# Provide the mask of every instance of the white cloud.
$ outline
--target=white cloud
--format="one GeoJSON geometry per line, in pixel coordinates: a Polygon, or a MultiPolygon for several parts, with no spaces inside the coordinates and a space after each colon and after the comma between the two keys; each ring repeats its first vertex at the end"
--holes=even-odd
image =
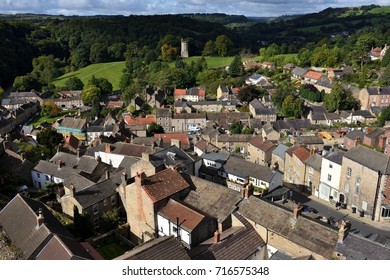
{"type": "Polygon", "coordinates": [[[320,11],[328,7],[337,7],[367,5],[372,4],[385,5],[389,5],[389,0],[315,0],[245,0],[243,1],[231,0],[129,0],[0,0],[0,13],[7,13],[24,12],[39,13],[73,15],[76,14],[81,15],[104,14],[145,14],[210,13],[242,14],[249,16],[273,16],[291,14],[314,12],[320,11]]]}

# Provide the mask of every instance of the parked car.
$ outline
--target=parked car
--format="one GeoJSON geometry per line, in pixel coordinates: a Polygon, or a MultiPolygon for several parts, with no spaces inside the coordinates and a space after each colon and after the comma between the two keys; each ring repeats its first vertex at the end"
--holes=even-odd
{"type": "Polygon", "coordinates": [[[316,214],[318,213],[318,209],[317,211],[316,209],[311,207],[307,205],[302,205],[302,212],[310,213],[314,213],[316,214]]]}

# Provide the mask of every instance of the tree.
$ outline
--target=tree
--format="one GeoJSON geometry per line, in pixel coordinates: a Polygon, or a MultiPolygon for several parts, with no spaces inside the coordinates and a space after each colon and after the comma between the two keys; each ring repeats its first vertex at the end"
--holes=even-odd
{"type": "Polygon", "coordinates": [[[100,43],[94,43],[90,48],[90,59],[89,59],[91,63],[98,63],[107,61],[108,57],[108,54],[106,46],[100,43]]]}
{"type": "Polygon", "coordinates": [[[83,82],[77,77],[70,77],[70,78],[66,80],[64,84],[64,88],[68,90],[82,90],[84,86],[83,82]]]}
{"type": "Polygon", "coordinates": [[[127,73],[123,73],[121,77],[119,82],[119,86],[122,92],[125,91],[126,88],[130,85],[132,81],[132,77],[131,74],[127,73]]]}
{"type": "Polygon", "coordinates": [[[215,48],[218,55],[223,57],[228,56],[233,45],[232,41],[225,35],[221,35],[217,37],[215,43],[215,48]]]}
{"type": "Polygon", "coordinates": [[[382,57],[381,65],[382,67],[386,67],[386,66],[390,65],[390,50],[387,50],[383,58],[382,57]]]}
{"type": "Polygon", "coordinates": [[[46,56],[40,56],[36,58],[34,58],[32,62],[33,68],[33,70],[31,74],[37,79],[41,81],[42,83],[46,85],[53,81],[56,77],[60,76],[61,72],[60,70],[61,64],[59,60],[59,59],[54,58],[54,55],[50,55],[46,56]]]}
{"type": "Polygon", "coordinates": [[[98,96],[99,100],[101,95],[101,91],[96,85],[90,84],[92,85],[89,85],[83,90],[81,94],[82,100],[84,104],[91,104],[93,99],[98,96]]]}
{"type": "Polygon", "coordinates": [[[103,213],[100,220],[100,227],[103,232],[107,232],[118,227],[120,219],[119,215],[119,211],[116,207],[115,209],[110,210],[103,213]]]}
{"type": "Polygon", "coordinates": [[[53,100],[46,100],[48,101],[44,101],[42,108],[41,113],[43,116],[54,117],[58,116],[61,110],[54,102],[53,100]]]}
{"type": "Polygon", "coordinates": [[[64,138],[62,134],[58,133],[54,130],[52,130],[48,128],[48,129],[43,130],[37,134],[37,142],[42,145],[47,147],[49,149],[50,153],[50,155],[52,155],[52,151],[53,149],[64,141],[64,138]]]}
{"type": "Polygon", "coordinates": [[[154,122],[150,124],[147,130],[147,135],[148,137],[152,137],[155,134],[159,134],[164,133],[164,130],[162,126],[157,124],[157,123],[154,122]]]}
{"type": "Polygon", "coordinates": [[[163,44],[161,47],[161,51],[162,59],[165,61],[173,61],[176,57],[178,53],[177,49],[167,44],[163,44]]]}
{"type": "Polygon", "coordinates": [[[300,118],[303,112],[303,103],[302,99],[298,98],[296,98],[292,95],[288,95],[284,100],[282,104],[282,114],[288,117],[297,119],[300,118]]]}
{"type": "Polygon", "coordinates": [[[137,83],[135,83],[130,85],[122,92],[121,99],[121,100],[127,102],[125,103],[130,103],[138,94],[142,92],[142,86],[137,83]]]}
{"type": "Polygon", "coordinates": [[[259,89],[255,87],[257,86],[251,85],[247,86],[246,86],[239,89],[238,94],[238,98],[241,102],[245,102],[249,103],[250,102],[254,99],[259,97],[265,94],[266,91],[263,89],[259,89]]]}
{"type": "Polygon", "coordinates": [[[113,86],[112,85],[108,80],[109,79],[103,78],[97,78],[93,81],[95,82],[91,82],[88,84],[92,84],[99,88],[101,90],[101,94],[103,95],[107,95],[111,94],[113,90],[113,86]]]}
{"type": "Polygon", "coordinates": [[[381,84],[385,86],[390,86],[390,64],[388,64],[385,68],[383,72],[383,74],[381,78],[381,84]]]}
{"type": "Polygon", "coordinates": [[[243,127],[241,122],[239,121],[234,120],[231,125],[230,128],[230,133],[233,134],[241,134],[243,127]]]}
{"type": "Polygon", "coordinates": [[[210,40],[205,43],[204,48],[202,52],[202,55],[205,56],[214,56],[216,53],[215,47],[215,43],[211,40],[210,40]]]}
{"type": "Polygon", "coordinates": [[[90,50],[87,45],[83,44],[79,44],[77,48],[71,53],[71,65],[78,69],[82,68],[88,65],[89,64],[89,60],[90,54],[89,55],[90,50]]]}
{"type": "Polygon", "coordinates": [[[78,209],[76,205],[74,205],[73,212],[73,218],[75,231],[78,233],[81,238],[86,239],[92,236],[94,232],[94,227],[91,221],[91,219],[89,215],[85,213],[80,214],[78,209]]]}
{"type": "Polygon", "coordinates": [[[93,97],[91,104],[91,117],[94,118],[99,116],[101,110],[99,97],[98,96],[94,96],[96,97],[93,97]]]}
{"type": "Polygon", "coordinates": [[[352,93],[345,89],[338,83],[336,83],[329,94],[325,95],[324,100],[324,105],[327,111],[329,112],[333,112],[337,110],[344,110],[359,109],[360,105],[360,104],[359,100],[355,99],[352,94],[352,93]]]}
{"type": "Polygon", "coordinates": [[[27,76],[17,76],[14,81],[13,86],[13,90],[16,91],[25,92],[33,90],[40,91],[42,87],[41,83],[34,77],[30,75],[25,75],[27,76]]]}
{"type": "Polygon", "coordinates": [[[243,65],[242,60],[240,56],[235,56],[232,62],[229,67],[229,73],[231,77],[237,77],[242,75],[243,69],[243,65]]]}
{"type": "Polygon", "coordinates": [[[248,127],[245,127],[242,131],[241,133],[244,134],[253,134],[254,132],[254,130],[248,127]]]}
{"type": "Polygon", "coordinates": [[[380,126],[384,126],[386,122],[386,121],[390,120],[390,106],[387,107],[383,109],[382,110],[380,115],[378,119],[379,121],[380,126]]]}
{"type": "Polygon", "coordinates": [[[115,43],[110,46],[109,46],[107,50],[108,51],[108,55],[112,61],[122,61],[126,58],[124,58],[124,54],[126,50],[126,44],[124,43],[115,43]]]}

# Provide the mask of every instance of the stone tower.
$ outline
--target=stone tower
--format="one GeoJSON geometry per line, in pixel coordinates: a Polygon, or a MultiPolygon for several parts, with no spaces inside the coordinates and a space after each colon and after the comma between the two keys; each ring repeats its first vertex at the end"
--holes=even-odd
{"type": "Polygon", "coordinates": [[[188,41],[183,39],[181,39],[181,56],[182,58],[186,58],[189,57],[188,50],[188,41]]]}

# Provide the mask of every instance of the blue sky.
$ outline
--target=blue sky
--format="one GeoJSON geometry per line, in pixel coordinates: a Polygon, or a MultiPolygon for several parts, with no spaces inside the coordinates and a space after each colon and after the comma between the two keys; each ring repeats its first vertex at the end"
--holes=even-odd
{"type": "Polygon", "coordinates": [[[320,11],[329,7],[345,7],[367,5],[371,4],[384,5],[390,5],[390,0],[378,0],[374,1],[358,0],[245,0],[241,1],[233,0],[129,0],[0,0],[0,13],[10,14],[19,13],[37,13],[52,14],[75,15],[94,15],[98,14],[111,15],[119,14],[124,15],[134,14],[139,15],[167,14],[190,13],[218,13],[235,14],[260,17],[298,14],[316,12],[320,11]]]}

